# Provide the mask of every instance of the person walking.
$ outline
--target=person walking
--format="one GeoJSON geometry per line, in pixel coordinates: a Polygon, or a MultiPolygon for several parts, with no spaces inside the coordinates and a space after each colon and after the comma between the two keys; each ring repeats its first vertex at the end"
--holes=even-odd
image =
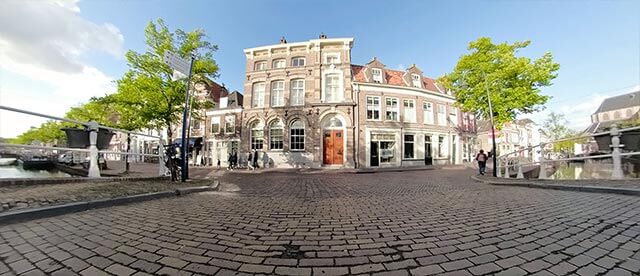
{"type": "Polygon", "coordinates": [[[233,168],[233,154],[231,153],[229,153],[228,160],[228,166],[227,170],[232,170],[233,168]]]}
{"type": "Polygon", "coordinates": [[[254,150],[253,156],[253,160],[252,161],[254,169],[258,169],[259,168],[258,163],[258,154],[257,150],[258,149],[254,150]]]}
{"type": "Polygon", "coordinates": [[[254,169],[253,164],[253,159],[252,155],[253,156],[251,151],[249,151],[247,160],[247,164],[249,169],[252,170],[254,169]]]}
{"type": "Polygon", "coordinates": [[[232,157],[232,167],[234,168],[238,168],[238,156],[237,152],[234,151],[232,157]]]}
{"type": "Polygon", "coordinates": [[[484,175],[486,171],[486,162],[488,158],[487,156],[482,149],[481,149],[478,154],[477,154],[475,159],[477,160],[479,169],[479,173],[480,175],[484,175]]]}

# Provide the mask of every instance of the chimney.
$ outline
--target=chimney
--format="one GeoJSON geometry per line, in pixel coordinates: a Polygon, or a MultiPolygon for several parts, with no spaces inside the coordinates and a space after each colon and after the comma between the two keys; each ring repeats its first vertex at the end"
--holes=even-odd
{"type": "Polygon", "coordinates": [[[282,37],[281,38],[279,42],[281,44],[286,44],[287,42],[284,36],[282,37]]]}
{"type": "Polygon", "coordinates": [[[319,37],[319,39],[325,39],[328,37],[323,33],[321,33],[319,37]]]}

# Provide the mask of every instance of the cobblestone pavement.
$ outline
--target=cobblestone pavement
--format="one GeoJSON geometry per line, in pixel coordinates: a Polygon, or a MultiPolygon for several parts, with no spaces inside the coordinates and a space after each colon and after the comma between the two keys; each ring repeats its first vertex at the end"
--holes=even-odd
{"type": "Polygon", "coordinates": [[[436,170],[411,172],[364,174],[228,174],[223,177],[223,190],[96,210],[16,224],[0,226],[0,274],[51,275],[142,275],[146,273],[163,275],[218,274],[222,275],[247,274],[318,275],[366,274],[387,275],[527,275],[637,275],[640,270],[640,199],[632,196],[493,186],[472,182],[469,178],[470,170],[436,170]]]}

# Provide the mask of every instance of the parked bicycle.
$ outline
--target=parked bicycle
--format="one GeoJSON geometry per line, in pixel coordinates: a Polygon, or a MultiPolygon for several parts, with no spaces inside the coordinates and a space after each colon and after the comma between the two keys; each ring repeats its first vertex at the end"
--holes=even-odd
{"type": "Polygon", "coordinates": [[[165,165],[168,169],[166,175],[171,177],[171,181],[181,181],[181,164],[182,164],[179,152],[179,145],[176,144],[164,145],[165,161],[165,165]]]}

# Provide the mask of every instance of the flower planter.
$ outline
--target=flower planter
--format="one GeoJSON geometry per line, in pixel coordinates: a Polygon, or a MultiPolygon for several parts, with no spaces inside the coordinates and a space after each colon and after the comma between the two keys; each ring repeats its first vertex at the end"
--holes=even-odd
{"type": "MultiPolygon", "coordinates": [[[[86,148],[90,146],[90,142],[89,137],[90,131],[84,129],[74,128],[63,128],[67,137],[67,146],[70,148],[86,148]]],[[[107,149],[111,140],[115,133],[106,129],[99,129],[98,132],[97,141],[96,145],[99,150],[107,149]]]]}
{"type": "MultiPolygon", "coordinates": [[[[620,138],[620,144],[624,145],[623,150],[630,151],[636,151],[640,150],[640,131],[636,130],[637,131],[632,131],[622,132],[620,138]]],[[[604,134],[606,135],[593,136],[597,143],[599,151],[607,152],[611,151],[610,145],[611,145],[611,134],[604,134]]]]}

